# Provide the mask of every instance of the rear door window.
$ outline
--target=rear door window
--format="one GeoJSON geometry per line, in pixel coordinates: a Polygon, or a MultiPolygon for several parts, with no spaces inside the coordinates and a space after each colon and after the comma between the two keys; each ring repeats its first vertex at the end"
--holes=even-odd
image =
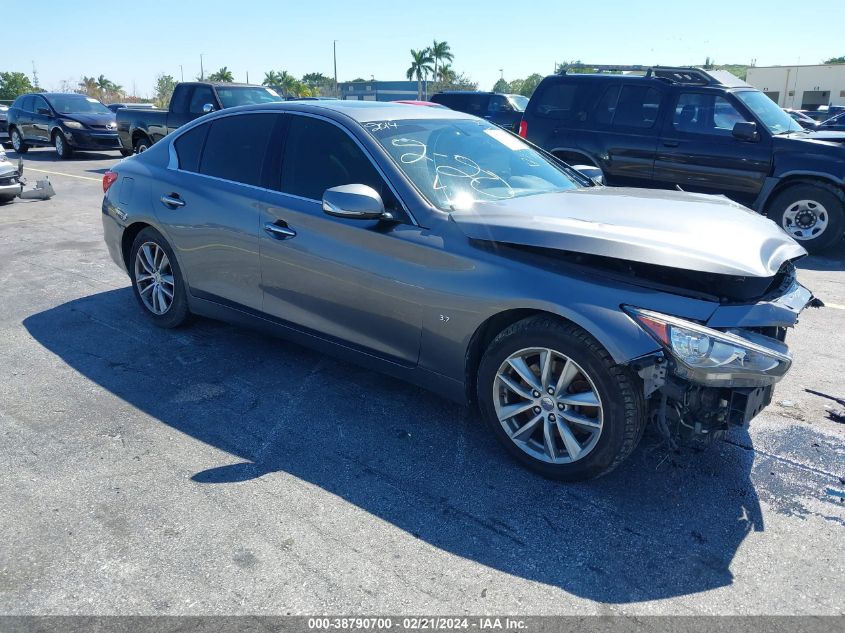
{"type": "Polygon", "coordinates": [[[243,114],[216,119],[210,123],[205,145],[202,151],[199,170],[202,174],[240,183],[256,186],[262,186],[262,169],[268,145],[276,123],[280,119],[278,114],[243,114]]]}
{"type": "Polygon", "coordinates": [[[205,124],[196,127],[181,135],[174,142],[174,147],[178,159],[179,169],[194,172],[198,172],[202,150],[210,124],[205,124]]]}
{"type": "Polygon", "coordinates": [[[188,112],[189,97],[191,92],[191,86],[183,84],[176,87],[171,98],[170,107],[170,111],[176,114],[184,114],[188,112]]]}
{"type": "Polygon", "coordinates": [[[368,157],[347,132],[324,120],[305,116],[291,115],[284,150],[280,188],[282,192],[317,201],[321,200],[326,189],[347,184],[366,184],[380,193],[386,209],[398,209],[399,205],[389,188],[368,157]]]}
{"type": "Polygon", "coordinates": [[[612,121],[612,127],[624,127],[646,129],[654,127],[658,113],[662,94],[655,88],[642,85],[635,86],[626,85],[621,88],[612,121]]]}
{"type": "Polygon", "coordinates": [[[34,112],[34,97],[31,95],[23,97],[20,106],[21,110],[28,112],[34,112]]]}

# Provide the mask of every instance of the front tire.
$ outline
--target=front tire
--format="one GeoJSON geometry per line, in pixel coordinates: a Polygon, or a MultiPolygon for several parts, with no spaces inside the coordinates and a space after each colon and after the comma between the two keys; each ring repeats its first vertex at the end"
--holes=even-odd
{"type": "Polygon", "coordinates": [[[842,191],[825,184],[800,183],[790,186],[776,195],[770,206],[768,216],[811,253],[819,252],[837,243],[842,237],[845,230],[845,196],[842,191]]]}
{"type": "Polygon", "coordinates": [[[173,252],[166,239],[156,230],[148,226],[136,236],[130,252],[129,271],[134,295],[145,315],[156,325],[163,328],[173,328],[181,326],[189,320],[190,314],[188,307],[185,282],[173,252]]]}
{"type": "Polygon", "coordinates": [[[645,408],[639,379],[629,369],[615,364],[607,351],[591,336],[579,327],[550,316],[536,316],[517,322],[500,333],[489,346],[480,363],[477,379],[477,398],[482,415],[509,453],[521,463],[548,478],[570,481],[591,479],[610,472],[632,452],[641,438],[645,423],[645,408]]]}
{"type": "Polygon", "coordinates": [[[62,132],[58,131],[54,133],[54,144],[56,155],[63,160],[71,158],[73,154],[73,150],[62,132]]]}
{"type": "Polygon", "coordinates": [[[119,150],[122,157],[128,157],[133,155],[134,154],[134,150],[130,149],[124,149],[122,148],[119,150]]]}
{"type": "Polygon", "coordinates": [[[24,141],[22,136],[17,128],[13,128],[10,132],[10,141],[15,152],[19,154],[24,154],[28,151],[29,147],[24,141]]]}

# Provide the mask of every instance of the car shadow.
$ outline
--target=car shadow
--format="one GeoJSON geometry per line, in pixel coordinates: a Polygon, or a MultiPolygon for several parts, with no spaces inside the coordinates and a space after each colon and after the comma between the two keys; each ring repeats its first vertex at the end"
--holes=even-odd
{"type": "Polygon", "coordinates": [[[116,150],[107,153],[94,151],[76,151],[70,158],[64,159],[59,159],[56,154],[55,150],[51,147],[32,147],[24,154],[19,154],[13,151],[7,152],[7,156],[16,164],[19,156],[23,158],[25,163],[29,161],[36,162],[42,162],[61,163],[79,161],[118,159],[122,158],[121,154],[116,150]]]}
{"type": "MultiPolygon", "coordinates": [[[[192,469],[190,450],[183,457],[196,485],[221,486],[282,471],[319,487],[439,549],[509,574],[556,587],[576,595],[605,603],[626,603],[687,595],[732,584],[731,561],[748,532],[764,529],[757,494],[750,478],[754,452],[724,443],[703,452],[668,453],[655,437],[648,436],[631,457],[612,474],[590,483],[566,484],[544,480],[513,463],[480,422],[464,408],[390,378],[254,332],[204,319],[177,331],[158,330],[143,318],[128,288],[91,295],[30,316],[22,323],[35,340],[77,372],[161,423],[234,456],[209,469],[192,469]]],[[[279,504],[286,503],[283,486],[273,492],[279,504]]],[[[172,446],[169,458],[180,457],[179,444],[172,446]]],[[[742,444],[751,447],[750,438],[743,433],[742,444]]]]}
{"type": "Polygon", "coordinates": [[[795,266],[799,269],[819,271],[845,271],[845,241],[840,241],[839,243],[817,254],[805,257],[797,262],[795,266]]]}

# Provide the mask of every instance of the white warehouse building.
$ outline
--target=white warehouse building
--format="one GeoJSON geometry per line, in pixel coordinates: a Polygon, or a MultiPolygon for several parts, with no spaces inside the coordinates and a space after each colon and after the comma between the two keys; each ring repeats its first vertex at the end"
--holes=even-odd
{"type": "Polygon", "coordinates": [[[845,64],[833,64],[831,65],[809,65],[754,67],[748,67],[746,81],[766,94],[781,107],[808,110],[816,110],[819,106],[838,105],[845,105],[845,64]]]}

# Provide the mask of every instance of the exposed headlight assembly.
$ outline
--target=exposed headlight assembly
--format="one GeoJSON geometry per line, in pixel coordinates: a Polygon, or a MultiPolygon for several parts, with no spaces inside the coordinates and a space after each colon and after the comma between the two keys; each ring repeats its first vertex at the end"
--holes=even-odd
{"type": "Polygon", "coordinates": [[[70,129],[84,129],[84,125],[78,121],[68,120],[62,120],[62,124],[66,127],[70,129]]]}
{"type": "Polygon", "coordinates": [[[710,386],[735,387],[754,387],[771,385],[779,381],[791,366],[792,358],[786,345],[775,339],[756,333],[738,330],[718,331],[683,319],[644,309],[625,307],[626,312],[650,335],[658,341],[676,362],[675,374],[694,382],[710,386]]]}

